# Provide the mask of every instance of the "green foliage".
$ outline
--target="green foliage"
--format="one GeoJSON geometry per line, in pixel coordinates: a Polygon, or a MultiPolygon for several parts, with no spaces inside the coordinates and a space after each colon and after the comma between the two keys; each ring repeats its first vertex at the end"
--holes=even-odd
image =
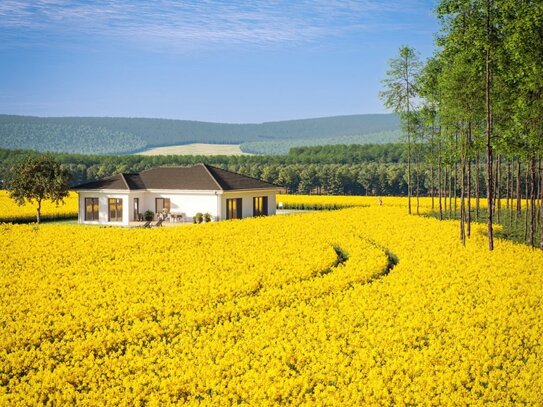
{"type": "Polygon", "coordinates": [[[194,216],[193,221],[195,223],[201,224],[204,220],[204,216],[201,212],[197,212],[194,216]]]}
{"type": "Polygon", "coordinates": [[[23,205],[27,202],[33,204],[35,201],[37,205],[37,223],[40,223],[40,218],[41,204],[43,200],[49,200],[57,204],[62,201],[68,194],[70,174],[60,163],[50,156],[45,155],[36,158],[30,157],[24,162],[13,167],[7,185],[10,197],[19,205],[23,205]]]}
{"type": "Polygon", "coordinates": [[[398,56],[389,61],[389,69],[386,73],[386,78],[382,81],[384,90],[380,92],[380,96],[385,106],[389,109],[398,114],[402,114],[416,109],[416,101],[417,93],[416,84],[422,65],[416,51],[412,48],[404,45],[400,47],[398,56]]]}
{"type": "MultiPolygon", "coordinates": [[[[192,143],[240,144],[249,142],[264,141],[269,142],[298,140],[299,145],[305,145],[304,140],[309,143],[316,138],[334,138],[360,134],[394,131],[398,129],[398,119],[395,115],[385,114],[371,114],[284,121],[255,124],[236,124],[214,123],[180,120],[134,118],[86,118],[80,117],[52,118],[0,115],[0,147],[12,149],[30,149],[44,151],[102,154],[122,154],[141,151],[147,148],[192,143]]],[[[285,154],[289,147],[280,143],[285,154]]],[[[271,147],[258,150],[267,152],[271,147]]]]}
{"type": "Polygon", "coordinates": [[[100,154],[111,153],[125,153],[136,150],[143,149],[146,145],[145,141],[129,133],[107,129],[102,127],[94,127],[86,125],[75,125],[55,123],[26,123],[6,121],[6,116],[0,116],[0,146],[7,148],[28,148],[40,151],[61,152],[79,152],[100,154]]]}
{"type": "Polygon", "coordinates": [[[331,145],[346,144],[376,144],[393,143],[399,141],[401,134],[399,130],[392,130],[388,131],[384,131],[345,136],[327,137],[323,138],[286,140],[266,141],[249,142],[241,144],[241,150],[248,153],[270,155],[282,155],[286,154],[294,147],[331,145]]]}
{"type": "MultiPolygon", "coordinates": [[[[402,144],[330,146],[300,148],[294,149],[288,156],[215,156],[211,157],[191,156],[146,156],[130,155],[116,156],[61,154],[53,155],[67,169],[71,172],[73,185],[79,184],[122,172],[139,172],[143,170],[160,166],[187,165],[203,162],[283,186],[288,188],[290,192],[359,194],[401,195],[406,193],[404,176],[405,172],[403,163],[404,148],[402,144]]],[[[26,150],[0,150],[0,174],[6,174],[9,168],[31,157],[38,157],[38,153],[26,150]]]]}
{"type": "Polygon", "coordinates": [[[288,156],[294,157],[301,162],[322,163],[327,162],[341,164],[353,164],[367,162],[395,163],[402,162],[404,150],[403,144],[396,144],[336,145],[291,148],[288,156]]]}

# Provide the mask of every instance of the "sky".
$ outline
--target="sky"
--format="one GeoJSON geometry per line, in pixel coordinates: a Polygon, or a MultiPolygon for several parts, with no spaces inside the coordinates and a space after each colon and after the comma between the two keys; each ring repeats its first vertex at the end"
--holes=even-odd
{"type": "Polygon", "coordinates": [[[207,0],[196,1],[166,0],[145,1],[135,0],[0,0],[0,115],[147,117],[235,123],[249,123],[341,115],[386,112],[378,96],[389,61],[403,44],[415,47],[423,60],[432,55],[434,36],[438,29],[433,0],[275,0],[229,1],[207,0]]]}

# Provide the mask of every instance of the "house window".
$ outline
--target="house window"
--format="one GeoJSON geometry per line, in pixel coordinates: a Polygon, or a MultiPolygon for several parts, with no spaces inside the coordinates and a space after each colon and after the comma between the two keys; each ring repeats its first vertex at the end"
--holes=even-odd
{"type": "Polygon", "coordinates": [[[226,218],[229,219],[241,219],[242,217],[242,198],[235,198],[233,199],[227,199],[226,202],[227,209],[226,218]]]}
{"type": "Polygon", "coordinates": [[[97,198],[85,198],[85,221],[98,221],[99,219],[99,199],[97,198]]]}
{"type": "Polygon", "coordinates": [[[139,198],[134,198],[134,202],[133,211],[134,211],[133,215],[133,219],[135,220],[139,220],[140,209],[139,202],[139,198]]]}
{"type": "Polygon", "coordinates": [[[108,218],[110,222],[122,222],[123,214],[123,200],[119,198],[109,198],[108,201],[108,214],[109,214],[108,218]]]}
{"type": "Polygon", "coordinates": [[[268,215],[268,198],[267,196],[264,196],[260,197],[254,197],[253,200],[253,216],[263,216],[268,215]]]}
{"type": "Polygon", "coordinates": [[[159,214],[162,213],[169,213],[171,208],[170,199],[168,198],[156,198],[155,201],[155,213],[159,214]]]}

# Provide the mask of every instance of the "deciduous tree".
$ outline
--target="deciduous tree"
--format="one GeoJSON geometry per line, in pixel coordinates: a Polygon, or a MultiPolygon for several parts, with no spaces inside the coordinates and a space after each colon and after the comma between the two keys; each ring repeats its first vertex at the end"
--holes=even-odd
{"type": "Polygon", "coordinates": [[[36,204],[36,221],[40,224],[41,216],[41,205],[44,200],[49,200],[58,205],[68,194],[70,174],[60,163],[49,156],[45,155],[37,157],[30,157],[26,161],[14,166],[11,172],[11,178],[8,182],[7,188],[10,196],[18,205],[22,205],[27,202],[31,204],[36,204]]]}

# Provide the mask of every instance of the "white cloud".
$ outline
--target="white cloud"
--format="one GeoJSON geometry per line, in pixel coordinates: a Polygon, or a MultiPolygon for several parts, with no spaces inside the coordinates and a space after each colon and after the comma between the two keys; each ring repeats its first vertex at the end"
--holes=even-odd
{"type": "Polygon", "coordinates": [[[418,0],[391,1],[363,0],[277,0],[229,1],[209,0],[193,1],[159,0],[151,2],[138,2],[127,0],[100,0],[92,2],[61,0],[1,0],[0,5],[0,36],[9,36],[11,41],[16,37],[21,41],[38,40],[42,35],[61,36],[86,36],[132,42],[149,46],[183,49],[248,44],[264,46],[287,42],[302,43],[314,41],[327,36],[341,35],[346,32],[405,28],[405,24],[383,23],[382,15],[400,13],[418,0]]]}

